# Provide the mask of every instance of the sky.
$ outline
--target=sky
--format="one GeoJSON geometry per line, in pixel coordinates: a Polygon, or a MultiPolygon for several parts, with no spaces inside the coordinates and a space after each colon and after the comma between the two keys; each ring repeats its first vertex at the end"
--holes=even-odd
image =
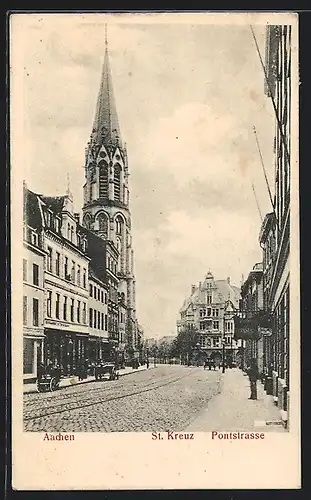
{"type": "MultiPolygon", "coordinates": [[[[33,15],[16,15],[13,24],[13,52],[18,83],[23,141],[23,177],[31,190],[47,195],[62,195],[66,190],[68,173],[76,211],[82,211],[85,149],[92,128],[105,48],[104,23],[108,23],[108,43],[113,83],[122,139],[127,144],[130,176],[130,201],[135,260],[137,316],[147,338],[175,334],[179,310],[192,285],[204,280],[205,274],[210,270],[216,279],[230,278],[232,284],[238,286],[262,256],[258,240],[261,220],[252,188],[254,184],[262,216],[272,210],[253,130],[255,125],[270,185],[273,193],[273,152],[274,118],[272,104],[264,92],[264,76],[249,26],[241,24],[211,24],[207,14],[197,22],[185,14],[178,24],[169,16],[133,16],[128,20],[122,16],[90,15],[33,15]]],[[[264,57],[265,29],[264,25],[255,25],[254,30],[261,52],[264,57]]]]}

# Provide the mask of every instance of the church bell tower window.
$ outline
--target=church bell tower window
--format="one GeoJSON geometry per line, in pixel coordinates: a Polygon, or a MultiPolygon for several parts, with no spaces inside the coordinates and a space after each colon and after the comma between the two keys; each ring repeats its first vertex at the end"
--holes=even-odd
{"type": "Polygon", "coordinates": [[[102,198],[108,198],[109,175],[108,170],[108,166],[107,164],[103,162],[100,166],[99,177],[99,197],[102,198]]]}
{"type": "Polygon", "coordinates": [[[121,168],[119,165],[115,165],[114,170],[114,199],[118,201],[120,201],[121,187],[121,168]]]}

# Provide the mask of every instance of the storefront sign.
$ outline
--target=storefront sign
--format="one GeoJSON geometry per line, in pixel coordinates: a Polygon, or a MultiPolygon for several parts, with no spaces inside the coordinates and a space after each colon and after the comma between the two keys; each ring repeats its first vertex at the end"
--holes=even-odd
{"type": "Polygon", "coordinates": [[[46,324],[56,325],[56,326],[69,328],[70,325],[66,323],[61,322],[53,320],[46,320],[46,324]]]}

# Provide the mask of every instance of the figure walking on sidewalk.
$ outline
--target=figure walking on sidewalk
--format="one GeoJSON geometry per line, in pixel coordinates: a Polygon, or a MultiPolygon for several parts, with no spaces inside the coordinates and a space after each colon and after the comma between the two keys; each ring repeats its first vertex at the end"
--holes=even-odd
{"type": "Polygon", "coordinates": [[[251,394],[249,398],[253,400],[257,400],[257,381],[259,377],[259,373],[256,359],[252,358],[250,363],[250,367],[248,369],[248,374],[250,382],[250,386],[251,394]]]}

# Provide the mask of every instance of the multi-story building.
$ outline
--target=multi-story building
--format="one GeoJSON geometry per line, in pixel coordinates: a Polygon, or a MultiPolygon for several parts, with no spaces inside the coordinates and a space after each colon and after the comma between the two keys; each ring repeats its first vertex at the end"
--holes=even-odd
{"type": "Polygon", "coordinates": [[[88,307],[89,329],[89,339],[88,357],[91,362],[95,362],[106,357],[110,357],[110,349],[108,327],[108,304],[109,286],[97,276],[96,272],[92,267],[92,263],[89,264],[89,292],[88,307]]]}
{"type": "MultiPolygon", "coordinates": [[[[259,242],[263,252],[263,307],[266,312],[270,313],[270,305],[269,303],[270,291],[272,280],[272,276],[275,263],[276,247],[276,232],[275,217],[274,213],[268,213],[263,220],[259,237],[259,242]]],[[[273,346],[274,338],[273,331],[271,330],[263,338],[263,363],[265,378],[272,379],[273,361],[273,346]]]]}
{"type": "MultiPolygon", "coordinates": [[[[273,393],[275,400],[282,412],[284,420],[288,419],[290,380],[290,364],[289,359],[290,337],[290,275],[289,262],[290,240],[290,191],[291,159],[292,155],[291,144],[291,26],[267,26],[266,57],[266,71],[265,92],[273,101],[275,112],[275,139],[274,143],[275,159],[275,191],[272,216],[275,234],[273,238],[272,255],[273,264],[270,272],[268,293],[265,298],[266,308],[273,314],[273,323],[271,345],[273,388],[273,393]]],[[[269,222],[265,219],[262,230],[264,252],[268,252],[269,239],[266,241],[265,226],[269,222]]]]}
{"type": "Polygon", "coordinates": [[[40,209],[38,196],[32,192],[24,185],[24,234],[23,276],[23,371],[24,381],[29,381],[37,377],[37,370],[38,364],[43,362],[44,325],[43,321],[44,315],[44,290],[43,286],[44,278],[44,262],[45,254],[43,242],[43,235],[40,209]]]}
{"type": "MultiPolygon", "coordinates": [[[[95,233],[104,240],[113,242],[117,252],[117,260],[118,290],[124,306],[122,310],[123,318],[121,329],[127,354],[136,349],[136,321],[134,259],[131,231],[131,215],[129,201],[129,170],[126,146],[122,141],[114,98],[107,46],[106,47],[102,75],[95,116],[92,132],[86,148],[83,217],[83,226],[95,233]]],[[[114,329],[114,323],[109,326],[114,329]]]]}
{"type": "MultiPolygon", "coordinates": [[[[121,315],[123,310],[122,305],[124,302],[124,297],[118,295],[118,289],[119,279],[117,273],[117,269],[119,254],[114,242],[102,238],[92,231],[82,226],[79,226],[79,231],[87,239],[87,255],[90,260],[92,279],[94,282],[95,275],[102,285],[101,289],[106,297],[107,303],[102,305],[100,311],[98,307],[99,305],[97,298],[97,306],[94,302],[94,283],[90,283],[89,291],[90,295],[89,301],[89,307],[93,310],[89,312],[92,316],[92,333],[94,333],[94,324],[98,327],[98,320],[99,312],[107,315],[107,329],[104,330],[109,345],[104,341],[101,349],[107,349],[111,351],[113,347],[119,350],[116,352],[122,352],[122,335],[119,330],[119,316],[124,325],[124,319],[121,315]],[[93,313],[95,308],[96,314],[93,313]],[[104,286],[106,290],[104,293],[104,286]]],[[[101,292],[99,293],[99,287],[95,285],[97,297],[101,296],[101,292]]],[[[89,320],[91,326],[91,317],[89,320]]]]}
{"type": "Polygon", "coordinates": [[[236,360],[239,347],[239,343],[234,339],[234,315],[239,306],[240,290],[235,286],[231,285],[229,277],[227,280],[215,280],[211,272],[208,272],[203,283],[201,281],[198,286],[192,285],[191,290],[191,295],[185,299],[184,303],[180,311],[180,320],[177,321],[177,331],[180,332],[186,324],[193,326],[198,330],[200,339],[200,351],[206,357],[215,359],[215,361],[221,363],[223,350],[225,348],[225,357],[228,362],[236,360]],[[223,341],[226,343],[223,348],[223,341]]]}
{"type": "MultiPolygon", "coordinates": [[[[263,290],[263,268],[262,263],[256,263],[253,267],[246,280],[241,287],[240,312],[246,314],[249,321],[264,309],[263,290]]],[[[263,347],[264,337],[259,328],[254,327],[243,339],[243,366],[250,366],[250,361],[253,357],[257,360],[258,368],[261,375],[264,373],[264,351],[263,347]]]]}
{"type": "Polygon", "coordinates": [[[67,195],[56,197],[39,196],[39,200],[42,217],[42,225],[44,232],[44,247],[46,254],[44,277],[44,282],[46,298],[44,325],[45,337],[45,361],[59,364],[63,373],[69,375],[77,373],[80,365],[87,357],[88,331],[88,297],[89,293],[88,274],[89,259],[86,254],[86,238],[78,230],[77,218],[74,213],[72,197],[68,190],[67,195]]]}

